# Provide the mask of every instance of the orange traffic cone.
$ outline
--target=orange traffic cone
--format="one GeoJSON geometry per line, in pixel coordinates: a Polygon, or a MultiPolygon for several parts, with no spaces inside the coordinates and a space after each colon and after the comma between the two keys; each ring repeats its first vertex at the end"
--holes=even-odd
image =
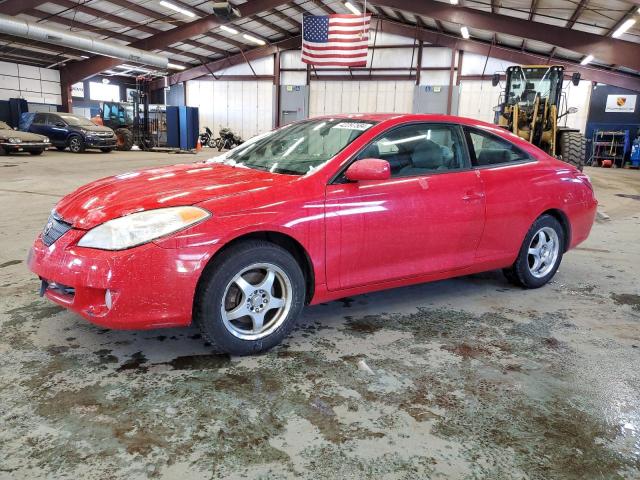
{"type": "Polygon", "coordinates": [[[202,145],[199,137],[196,144],[196,151],[198,152],[202,150],[202,145]]]}

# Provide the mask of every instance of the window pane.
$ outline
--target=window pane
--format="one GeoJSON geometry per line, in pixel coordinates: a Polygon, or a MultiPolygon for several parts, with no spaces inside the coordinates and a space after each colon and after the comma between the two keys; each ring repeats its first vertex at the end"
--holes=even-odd
{"type": "Polygon", "coordinates": [[[530,159],[528,155],[507,141],[490,134],[473,130],[469,132],[475,155],[475,165],[480,166],[494,165],[521,161],[530,159]]]}
{"type": "Polygon", "coordinates": [[[415,124],[394,129],[368,146],[358,155],[358,159],[370,157],[384,159],[390,163],[392,177],[400,177],[421,175],[438,172],[461,169],[464,165],[464,150],[462,140],[457,127],[434,124],[415,124]]]}

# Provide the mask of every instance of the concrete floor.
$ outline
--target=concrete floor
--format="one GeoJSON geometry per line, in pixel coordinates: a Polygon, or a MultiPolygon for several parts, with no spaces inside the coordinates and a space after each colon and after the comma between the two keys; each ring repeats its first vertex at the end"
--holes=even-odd
{"type": "Polygon", "coordinates": [[[38,281],[24,267],[27,250],[59,196],[90,180],[135,168],[194,161],[201,157],[138,152],[76,155],[49,152],[41,157],[11,156],[0,157],[0,417],[0,478],[130,479],[135,478],[360,478],[579,479],[640,478],[640,209],[640,171],[588,169],[610,221],[596,224],[589,240],[567,256],[552,284],[532,292],[513,288],[496,272],[360,296],[306,309],[299,326],[283,345],[260,357],[238,358],[211,355],[194,328],[125,333],[103,330],[37,297],[38,281]]]}

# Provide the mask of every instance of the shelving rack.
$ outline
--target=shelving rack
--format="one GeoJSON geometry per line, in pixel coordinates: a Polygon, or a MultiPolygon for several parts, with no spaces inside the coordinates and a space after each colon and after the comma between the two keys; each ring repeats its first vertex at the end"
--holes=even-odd
{"type": "Polygon", "coordinates": [[[601,166],[605,160],[611,160],[614,167],[623,167],[625,158],[630,149],[630,137],[629,130],[603,130],[597,129],[593,131],[592,140],[592,149],[591,153],[590,164],[594,166],[601,166]]]}

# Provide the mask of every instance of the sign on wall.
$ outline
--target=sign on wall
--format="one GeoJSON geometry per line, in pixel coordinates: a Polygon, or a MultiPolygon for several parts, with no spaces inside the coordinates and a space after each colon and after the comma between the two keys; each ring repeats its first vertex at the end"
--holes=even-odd
{"type": "Polygon", "coordinates": [[[606,103],[605,112],[626,113],[631,113],[635,112],[636,103],[637,95],[614,94],[612,95],[608,95],[606,103]]]}
{"type": "Polygon", "coordinates": [[[84,84],[83,82],[79,82],[72,85],[72,97],[75,97],[84,98],[84,84]]]}

